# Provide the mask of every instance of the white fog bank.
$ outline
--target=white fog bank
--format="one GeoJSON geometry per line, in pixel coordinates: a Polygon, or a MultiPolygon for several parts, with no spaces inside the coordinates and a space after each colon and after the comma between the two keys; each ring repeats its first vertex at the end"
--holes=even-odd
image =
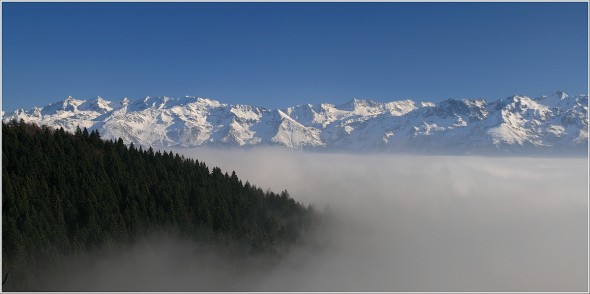
{"type": "Polygon", "coordinates": [[[180,149],[175,151],[207,163],[209,167],[218,166],[229,173],[234,169],[240,178],[265,189],[276,191],[287,189],[292,197],[305,204],[311,203],[321,211],[327,205],[337,221],[320,236],[327,247],[320,253],[307,252],[304,248],[294,253],[274,271],[256,279],[256,283],[244,284],[243,291],[587,291],[588,278],[587,264],[588,258],[588,178],[587,159],[508,158],[319,154],[269,148],[249,150],[180,149]]]}

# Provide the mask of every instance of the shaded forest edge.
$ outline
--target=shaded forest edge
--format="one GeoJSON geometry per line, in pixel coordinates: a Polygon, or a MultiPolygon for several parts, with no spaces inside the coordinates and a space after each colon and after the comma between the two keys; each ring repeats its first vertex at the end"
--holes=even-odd
{"type": "Polygon", "coordinates": [[[234,256],[267,255],[277,259],[291,246],[304,242],[306,233],[319,218],[311,206],[306,207],[292,199],[286,191],[275,193],[241,181],[234,172],[230,175],[215,167],[210,170],[205,163],[168,152],[163,152],[127,146],[121,141],[102,140],[98,132],[79,129],[73,134],[57,129],[20,122],[2,123],[2,244],[3,274],[10,273],[3,290],[53,290],[40,288],[39,273],[59,271],[65,257],[81,256],[102,248],[116,248],[131,244],[159,230],[215,247],[221,247],[234,256]]]}

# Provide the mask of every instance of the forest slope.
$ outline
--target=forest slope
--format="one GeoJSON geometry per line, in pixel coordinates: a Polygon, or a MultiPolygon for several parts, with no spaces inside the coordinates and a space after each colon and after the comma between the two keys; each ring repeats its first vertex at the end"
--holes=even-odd
{"type": "Polygon", "coordinates": [[[39,288],[38,275],[43,272],[59,270],[60,262],[68,256],[81,255],[98,248],[124,246],[159,230],[173,233],[187,239],[201,241],[207,244],[222,244],[236,254],[266,254],[277,255],[280,249],[296,243],[302,235],[303,229],[310,225],[314,214],[311,207],[305,207],[291,198],[286,191],[277,194],[243,182],[233,173],[229,175],[218,168],[209,169],[205,163],[170,153],[126,146],[121,139],[114,141],[103,141],[97,131],[77,130],[73,135],[61,129],[51,129],[21,122],[2,124],[2,194],[3,274],[10,273],[4,290],[53,290],[39,288]]]}

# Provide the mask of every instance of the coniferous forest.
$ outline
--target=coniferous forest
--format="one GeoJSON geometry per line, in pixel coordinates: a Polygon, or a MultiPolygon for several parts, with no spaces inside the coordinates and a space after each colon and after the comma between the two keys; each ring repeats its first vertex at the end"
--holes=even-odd
{"type": "Polygon", "coordinates": [[[121,139],[114,141],[101,139],[98,132],[79,128],[73,135],[64,131],[20,122],[2,123],[2,241],[3,277],[8,273],[4,290],[39,290],[37,277],[42,272],[56,270],[64,258],[74,255],[82,255],[96,248],[123,246],[159,230],[170,232],[187,239],[201,241],[208,244],[223,244],[242,254],[260,254],[279,255],[282,249],[297,243],[315,218],[314,210],[293,200],[286,191],[274,193],[241,181],[233,171],[231,175],[216,167],[211,169],[204,163],[175,154],[125,145],[121,139]]]}

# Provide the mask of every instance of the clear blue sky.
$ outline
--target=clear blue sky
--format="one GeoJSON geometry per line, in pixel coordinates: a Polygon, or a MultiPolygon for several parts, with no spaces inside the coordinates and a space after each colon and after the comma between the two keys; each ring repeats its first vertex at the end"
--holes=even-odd
{"type": "Polygon", "coordinates": [[[8,111],[61,100],[69,95],[84,99],[99,96],[116,101],[125,96],[135,100],[148,96],[197,96],[214,98],[223,102],[253,104],[273,108],[320,102],[343,103],[354,97],[388,101],[410,98],[422,101],[438,101],[448,98],[482,98],[495,99],[515,94],[539,95],[561,90],[574,94],[587,93],[588,67],[587,3],[45,3],[3,3],[2,24],[3,110],[8,111]]]}

